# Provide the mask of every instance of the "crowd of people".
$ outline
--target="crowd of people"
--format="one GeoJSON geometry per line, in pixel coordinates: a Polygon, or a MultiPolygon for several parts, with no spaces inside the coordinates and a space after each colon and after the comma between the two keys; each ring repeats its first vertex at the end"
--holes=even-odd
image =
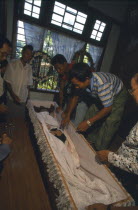
{"type": "MultiPolygon", "coordinates": [[[[84,63],[67,63],[66,59],[63,55],[59,54],[52,58],[51,63],[59,75],[59,98],[57,112],[62,111],[62,117],[61,126],[63,127],[67,126],[70,120],[72,120],[72,112],[76,116],[73,120],[77,132],[81,132],[96,151],[97,153],[96,157],[103,163],[109,163],[114,167],[113,171],[118,176],[122,176],[119,180],[126,182],[126,179],[135,180],[134,187],[131,194],[135,200],[136,204],[138,204],[138,191],[135,186],[138,185],[138,123],[133,127],[128,136],[116,153],[109,150],[112,140],[118,129],[123,115],[125,106],[128,96],[128,92],[120,78],[113,74],[101,72],[95,72],[95,68],[90,68],[88,64],[84,63]]],[[[29,90],[31,85],[33,84],[32,69],[29,63],[33,55],[33,48],[30,44],[23,47],[21,58],[7,62],[7,58],[12,49],[12,45],[10,41],[1,35],[0,38],[0,116],[1,120],[4,114],[12,115],[12,110],[16,110],[14,117],[19,117],[20,113],[24,114],[26,103],[29,97],[29,90]],[[5,100],[5,90],[8,92],[5,100]]],[[[12,142],[11,138],[5,133],[0,136],[0,164],[7,157],[11,150],[10,146],[12,142]]],[[[138,105],[138,73],[131,78],[131,90],[130,92],[138,105]]],[[[86,209],[95,209],[99,210],[110,209],[119,209],[118,207],[114,207],[101,204],[94,204],[86,209]]],[[[138,207],[124,207],[124,209],[135,209],[138,207]]]]}

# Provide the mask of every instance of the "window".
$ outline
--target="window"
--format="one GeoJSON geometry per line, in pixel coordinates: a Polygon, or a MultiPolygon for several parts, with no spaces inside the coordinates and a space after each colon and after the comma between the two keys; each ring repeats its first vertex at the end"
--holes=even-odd
{"type": "Polygon", "coordinates": [[[64,28],[75,32],[77,33],[82,34],[87,17],[87,15],[72,8],[60,3],[56,1],[55,2],[55,3],[53,11],[51,23],[64,28]]]}
{"type": "Polygon", "coordinates": [[[24,7],[24,14],[30,16],[31,16],[35,18],[39,19],[41,4],[41,0],[25,0],[24,7]]]}
{"type": "Polygon", "coordinates": [[[22,21],[18,21],[17,26],[17,32],[16,47],[16,58],[19,58],[21,55],[22,48],[26,45],[25,35],[24,26],[24,22],[22,21]]]}
{"type": "Polygon", "coordinates": [[[96,20],[95,23],[94,27],[92,31],[91,37],[89,37],[98,41],[102,40],[101,39],[106,26],[106,24],[105,23],[98,20],[96,20]]]}

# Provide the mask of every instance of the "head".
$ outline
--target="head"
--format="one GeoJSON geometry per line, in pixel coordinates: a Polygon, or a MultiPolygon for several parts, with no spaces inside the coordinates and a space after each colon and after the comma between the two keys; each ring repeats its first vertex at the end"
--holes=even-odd
{"type": "Polygon", "coordinates": [[[131,94],[134,98],[135,99],[137,104],[138,104],[138,73],[137,73],[132,77],[131,82],[131,94]]]}
{"type": "Polygon", "coordinates": [[[32,60],[33,52],[33,46],[31,45],[26,45],[23,47],[22,54],[22,59],[24,63],[26,63],[30,62],[31,58],[32,60]]]}
{"type": "Polygon", "coordinates": [[[10,41],[6,38],[0,35],[0,62],[1,62],[7,59],[7,56],[11,53],[12,45],[10,41]]]}
{"type": "Polygon", "coordinates": [[[76,86],[74,87],[84,89],[87,88],[90,84],[90,80],[92,76],[92,73],[90,68],[88,64],[84,63],[76,63],[78,64],[74,64],[72,69],[70,73],[70,78],[71,82],[76,86]]]}
{"type": "Polygon", "coordinates": [[[61,54],[58,54],[56,55],[52,58],[51,63],[59,74],[62,75],[63,75],[67,66],[67,61],[65,57],[61,54]]]}

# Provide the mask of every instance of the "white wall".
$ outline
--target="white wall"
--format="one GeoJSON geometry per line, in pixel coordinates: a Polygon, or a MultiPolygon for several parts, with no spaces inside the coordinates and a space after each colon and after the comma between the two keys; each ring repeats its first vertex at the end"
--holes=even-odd
{"type": "Polygon", "coordinates": [[[110,70],[111,65],[113,60],[117,45],[120,33],[120,27],[118,25],[114,24],[113,24],[108,40],[108,41],[105,51],[103,59],[100,70],[102,72],[109,72],[110,70]]]}
{"type": "Polygon", "coordinates": [[[105,0],[107,1],[99,0],[90,0],[88,3],[89,6],[96,9],[101,12],[107,16],[108,16],[115,19],[116,20],[120,22],[123,22],[125,17],[126,10],[128,5],[128,1],[127,0],[123,1],[119,0],[121,1],[117,1],[105,0]]]}
{"type": "Polygon", "coordinates": [[[9,40],[12,41],[13,26],[13,22],[14,12],[14,0],[7,0],[7,34],[6,35],[9,40]]]}

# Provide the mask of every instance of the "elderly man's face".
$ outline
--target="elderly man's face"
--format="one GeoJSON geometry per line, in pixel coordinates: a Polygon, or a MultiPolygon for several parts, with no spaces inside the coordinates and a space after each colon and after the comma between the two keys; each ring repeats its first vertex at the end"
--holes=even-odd
{"type": "Polygon", "coordinates": [[[138,104],[138,85],[135,78],[132,78],[131,82],[131,86],[132,90],[131,94],[134,98],[135,99],[137,104],[138,104]]]}
{"type": "Polygon", "coordinates": [[[2,47],[1,49],[0,47],[0,61],[6,60],[8,55],[11,53],[11,48],[8,44],[4,43],[2,47]]]}

